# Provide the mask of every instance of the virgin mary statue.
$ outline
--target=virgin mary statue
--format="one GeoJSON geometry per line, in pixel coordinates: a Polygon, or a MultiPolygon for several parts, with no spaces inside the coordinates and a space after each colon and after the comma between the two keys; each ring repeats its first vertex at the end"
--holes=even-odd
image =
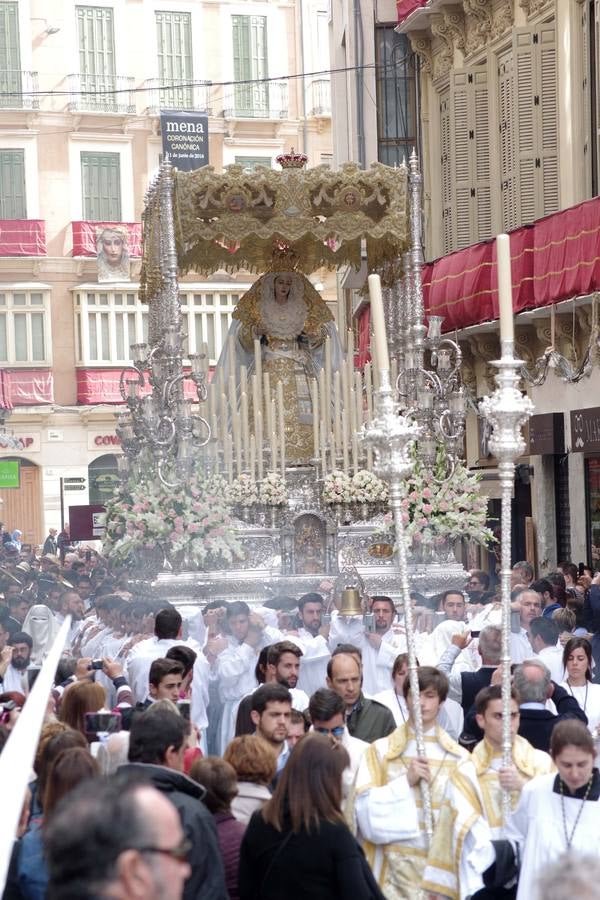
{"type": "MultiPolygon", "coordinates": [[[[343,356],[333,315],[308,278],[296,271],[272,271],[260,277],[241,298],[234,312],[228,337],[233,337],[238,372],[241,365],[246,366],[250,376],[255,369],[254,340],[260,340],[262,371],[270,375],[271,392],[274,397],[278,382],[282,382],[284,401],[284,421],[286,458],[290,463],[301,464],[309,461],[313,455],[312,418],[313,414],[311,399],[310,382],[325,365],[325,340],[330,337],[332,365],[334,371],[340,367],[343,356]]],[[[231,341],[227,340],[218,363],[227,373],[229,364],[228,355],[231,341]]]]}

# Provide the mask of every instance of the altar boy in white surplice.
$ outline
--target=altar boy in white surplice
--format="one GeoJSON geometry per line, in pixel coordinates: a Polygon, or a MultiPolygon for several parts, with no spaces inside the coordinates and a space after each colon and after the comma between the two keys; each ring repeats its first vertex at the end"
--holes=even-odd
{"type": "Polygon", "coordinates": [[[434,825],[437,819],[448,779],[460,761],[469,755],[452,740],[437,722],[438,712],[448,693],[448,678],[434,667],[421,667],[418,672],[421,710],[425,735],[426,758],[417,756],[413,719],[413,707],[408,678],[404,687],[409,713],[408,721],[385,738],[375,741],[365,753],[356,777],[354,810],[361,842],[381,888],[388,900],[413,900],[420,896],[420,885],[426,861],[427,849],[420,783],[423,778],[430,783],[434,825]]]}

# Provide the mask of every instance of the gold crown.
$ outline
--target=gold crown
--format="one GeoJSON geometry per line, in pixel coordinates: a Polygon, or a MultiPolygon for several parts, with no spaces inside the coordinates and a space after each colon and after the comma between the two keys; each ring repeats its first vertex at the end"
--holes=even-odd
{"type": "Polygon", "coordinates": [[[271,256],[271,264],[269,268],[269,272],[287,272],[295,271],[299,262],[299,257],[295,250],[289,246],[284,244],[278,244],[273,250],[271,256]]]}
{"type": "Polygon", "coordinates": [[[277,155],[276,160],[283,169],[301,169],[306,165],[308,158],[306,154],[300,153],[296,153],[292,146],[291,151],[277,155]]]}

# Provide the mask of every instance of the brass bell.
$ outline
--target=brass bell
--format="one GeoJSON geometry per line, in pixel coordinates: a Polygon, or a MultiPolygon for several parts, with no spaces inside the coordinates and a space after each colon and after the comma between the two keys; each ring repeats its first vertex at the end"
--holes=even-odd
{"type": "Polygon", "coordinates": [[[341,605],[338,613],[343,616],[360,616],[363,612],[361,604],[359,591],[355,588],[347,588],[342,591],[341,598],[341,605]]]}

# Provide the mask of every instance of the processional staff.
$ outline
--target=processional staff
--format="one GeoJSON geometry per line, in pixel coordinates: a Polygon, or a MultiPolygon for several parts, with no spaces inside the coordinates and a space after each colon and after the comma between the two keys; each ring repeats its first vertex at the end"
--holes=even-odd
{"type": "MultiPolygon", "coordinates": [[[[511,714],[511,654],[510,650],[511,618],[511,504],[514,481],[515,461],[526,449],[521,429],[533,412],[533,403],[517,388],[522,361],[515,358],[510,247],[510,237],[503,233],[496,238],[497,271],[500,325],[501,359],[492,363],[498,370],[495,380],[497,387],[494,393],[481,401],[480,410],[491,426],[490,451],[498,459],[501,490],[501,573],[502,621],[502,765],[509,768],[512,761],[511,714]]],[[[506,789],[503,793],[503,814],[505,822],[511,811],[510,794],[506,789]]]]}

